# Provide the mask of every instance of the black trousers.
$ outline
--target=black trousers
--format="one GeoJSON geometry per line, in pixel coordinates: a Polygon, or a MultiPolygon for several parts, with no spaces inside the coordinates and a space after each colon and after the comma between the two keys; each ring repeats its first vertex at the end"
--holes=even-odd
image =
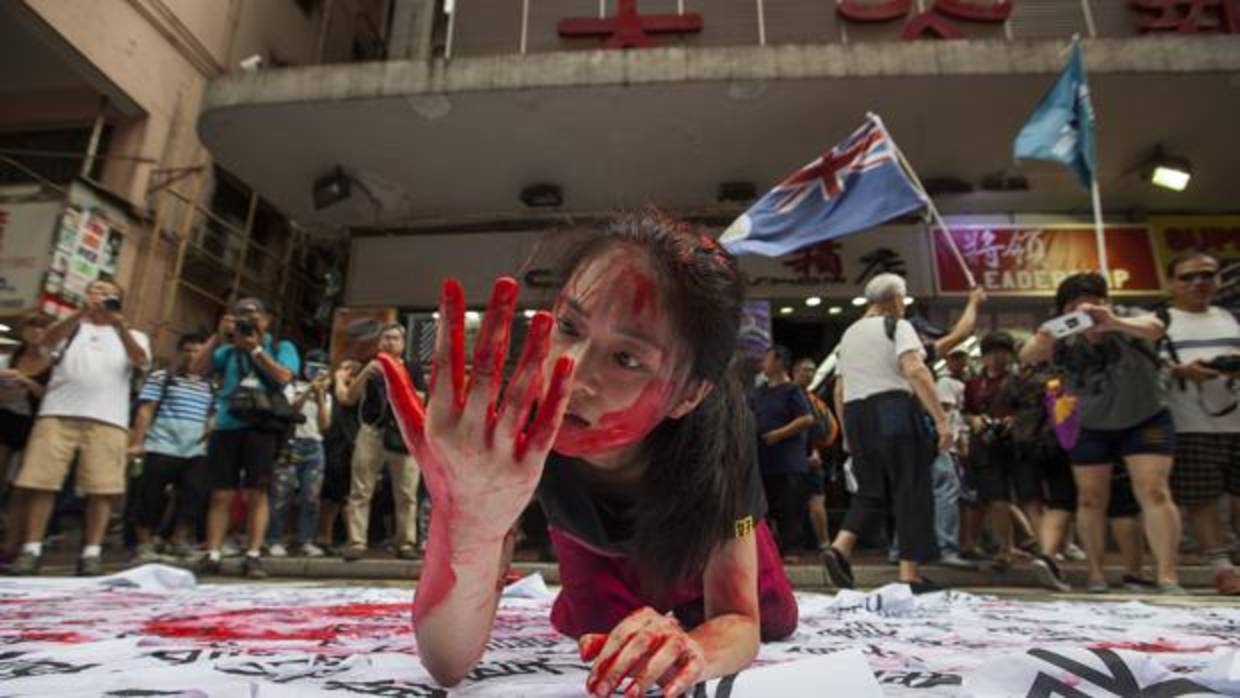
{"type": "Polygon", "coordinates": [[[809,482],[808,473],[763,473],[762,478],[763,486],[769,506],[769,519],[775,523],[777,544],[781,553],[786,554],[802,547],[809,494],[809,482]]]}
{"type": "Polygon", "coordinates": [[[844,420],[858,490],[852,497],[842,528],[863,537],[883,525],[889,515],[894,519],[902,560],[928,562],[938,559],[939,550],[936,542],[931,467],[938,448],[925,416],[912,395],[901,391],[892,391],[845,403],[844,420]]]}
{"type": "Polygon", "coordinates": [[[133,504],[135,525],[158,533],[167,502],[167,489],[172,485],[175,495],[175,521],[188,523],[195,526],[205,517],[209,489],[205,458],[181,458],[155,453],[147,453],[143,460],[142,473],[135,487],[133,504]]]}

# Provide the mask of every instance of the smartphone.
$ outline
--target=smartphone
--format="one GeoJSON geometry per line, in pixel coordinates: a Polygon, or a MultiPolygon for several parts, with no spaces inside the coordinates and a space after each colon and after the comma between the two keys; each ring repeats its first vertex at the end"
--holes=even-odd
{"type": "Polygon", "coordinates": [[[1092,317],[1084,311],[1078,311],[1047,320],[1041,327],[1050,332],[1057,340],[1085,331],[1094,325],[1092,317]]]}
{"type": "Polygon", "coordinates": [[[307,362],[306,367],[306,374],[310,380],[314,380],[322,374],[326,373],[331,369],[327,364],[319,362],[307,362]]]}

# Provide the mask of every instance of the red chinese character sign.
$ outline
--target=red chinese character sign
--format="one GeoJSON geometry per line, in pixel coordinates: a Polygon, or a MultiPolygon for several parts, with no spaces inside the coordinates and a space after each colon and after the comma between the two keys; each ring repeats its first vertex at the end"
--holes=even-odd
{"type": "MultiPolygon", "coordinates": [[[[1015,0],[1003,0],[986,4],[964,0],[935,0],[930,9],[915,16],[905,24],[901,39],[909,41],[927,37],[943,39],[964,39],[966,34],[950,20],[983,23],[1003,23],[1012,15],[1015,0]]],[[[900,20],[906,17],[913,8],[913,0],[886,0],[876,3],[864,3],[857,0],[844,0],[837,5],[837,13],[846,20],[869,23],[880,23],[900,20]]]]}
{"type": "Polygon", "coordinates": [[[620,0],[616,16],[593,18],[569,18],[561,20],[557,27],[559,35],[566,38],[591,37],[608,38],[603,47],[610,49],[645,48],[655,46],[650,35],[664,33],[696,33],[701,31],[704,23],[701,15],[697,13],[642,15],[639,11],[637,0],[620,0]]]}
{"type": "MultiPolygon", "coordinates": [[[[1099,267],[1094,231],[1091,226],[960,226],[949,231],[978,283],[991,295],[1022,295],[1051,296],[1062,280],[1071,274],[1083,271],[1096,271],[1099,267]]],[[[1147,228],[1143,226],[1107,226],[1105,230],[1106,249],[1110,268],[1112,289],[1119,293],[1150,294],[1161,292],[1161,286],[1147,228]]],[[[967,293],[968,285],[941,229],[936,229],[934,235],[934,252],[939,293],[967,293]]]]}
{"type": "Polygon", "coordinates": [[[885,272],[896,273],[906,277],[910,294],[923,297],[932,291],[929,244],[919,227],[898,225],[877,227],[856,235],[820,242],[780,257],[745,255],[737,259],[749,285],[747,295],[751,298],[768,298],[784,300],[816,295],[842,302],[862,294],[865,284],[875,275],[885,272]]]}
{"type": "Polygon", "coordinates": [[[1229,34],[1240,34],[1240,0],[1130,0],[1131,6],[1139,15],[1137,23],[1141,31],[1150,33],[1171,32],[1186,34],[1216,31],[1229,34]]]}

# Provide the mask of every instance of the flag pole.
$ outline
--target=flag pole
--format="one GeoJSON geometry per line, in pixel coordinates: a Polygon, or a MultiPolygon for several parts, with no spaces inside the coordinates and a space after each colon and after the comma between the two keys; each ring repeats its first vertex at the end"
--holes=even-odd
{"type": "Polygon", "coordinates": [[[975,278],[966,263],[951,233],[950,229],[943,220],[934,203],[922,184],[917,174],[888,130],[880,117],[872,112],[868,112],[867,117],[874,120],[887,137],[899,162],[911,178],[919,191],[928,209],[935,224],[942,228],[949,247],[964,274],[970,288],[975,288],[977,284],[975,278]]]}
{"type": "Polygon", "coordinates": [[[1100,271],[1106,280],[1108,287],[1112,284],[1105,244],[1105,234],[1101,206],[1100,193],[1096,173],[1091,179],[1091,195],[1094,218],[1095,234],[1098,258],[1100,271]]]}

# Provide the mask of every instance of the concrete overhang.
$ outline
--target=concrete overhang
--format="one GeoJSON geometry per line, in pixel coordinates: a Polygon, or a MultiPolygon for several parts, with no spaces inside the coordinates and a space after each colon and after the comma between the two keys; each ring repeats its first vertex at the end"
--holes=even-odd
{"type": "MultiPolygon", "coordinates": [[[[545,181],[564,188],[564,213],[585,214],[652,203],[684,212],[720,209],[715,197],[721,181],[752,181],[761,191],[858,127],[869,109],[879,113],[923,178],[948,177],[976,184],[987,174],[1013,167],[1010,142],[1065,61],[1065,41],[927,42],[873,43],[579,52],[321,66],[231,74],[210,83],[198,133],[217,160],[293,217],[307,223],[393,228],[533,216],[517,199],[522,187],[545,181]],[[338,166],[362,184],[350,200],[316,212],[310,199],[313,181],[338,166]]],[[[1234,127],[1240,110],[1240,41],[1224,37],[1092,40],[1083,43],[1099,125],[1100,184],[1106,209],[1113,211],[1224,211],[1238,208],[1232,180],[1240,155],[1234,127]],[[1143,159],[1159,144],[1192,160],[1195,175],[1188,191],[1178,194],[1155,189],[1138,176],[1143,159]]],[[[938,198],[945,212],[986,213],[1013,211],[1072,212],[1088,210],[1089,200],[1063,168],[1032,162],[1019,168],[1030,180],[1030,191],[969,193],[938,198]]]]}

